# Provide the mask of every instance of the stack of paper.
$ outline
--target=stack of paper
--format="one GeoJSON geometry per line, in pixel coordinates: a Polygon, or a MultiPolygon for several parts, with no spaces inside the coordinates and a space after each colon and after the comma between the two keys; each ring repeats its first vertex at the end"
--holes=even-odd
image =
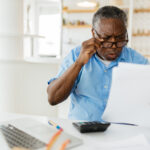
{"type": "Polygon", "coordinates": [[[143,65],[129,64],[120,63],[118,67],[114,68],[113,72],[112,81],[112,85],[108,102],[107,106],[103,115],[103,119],[107,121],[118,122],[123,122],[134,123],[140,125],[149,126],[150,128],[150,65],[143,65]]]}

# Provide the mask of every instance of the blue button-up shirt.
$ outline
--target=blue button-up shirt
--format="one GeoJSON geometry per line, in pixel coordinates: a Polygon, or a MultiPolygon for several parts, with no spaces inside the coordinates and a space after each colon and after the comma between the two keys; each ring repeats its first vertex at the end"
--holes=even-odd
{"type": "MultiPolygon", "coordinates": [[[[71,92],[70,94],[71,102],[70,104],[69,119],[81,120],[94,121],[101,121],[101,118],[106,106],[111,86],[112,76],[112,69],[117,66],[119,62],[123,62],[141,64],[148,64],[148,60],[134,50],[130,48],[126,47],[124,47],[120,56],[116,60],[111,62],[107,67],[103,63],[96,54],[93,55],[88,62],[88,63],[83,66],[75,82],[71,92]]],[[[79,46],[71,51],[65,58],[56,77],[52,79],[47,83],[49,83],[58,78],[75,62],[79,55],[80,54],[81,46],[79,46]]]]}

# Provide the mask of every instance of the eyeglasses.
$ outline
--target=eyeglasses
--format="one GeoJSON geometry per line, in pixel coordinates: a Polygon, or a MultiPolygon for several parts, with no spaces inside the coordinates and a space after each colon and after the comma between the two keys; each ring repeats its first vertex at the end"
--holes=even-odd
{"type": "Polygon", "coordinates": [[[102,42],[101,43],[102,47],[106,48],[110,48],[115,44],[117,48],[120,48],[125,46],[128,42],[128,40],[126,40],[124,41],[110,42],[104,42],[106,41],[102,42]]]}
{"type": "MultiPolygon", "coordinates": [[[[124,38],[123,40],[119,41],[113,42],[106,41],[111,37],[108,38],[105,38],[105,41],[101,42],[102,47],[106,48],[110,48],[115,44],[116,47],[119,48],[123,47],[128,43],[128,35],[125,37],[124,38]],[[124,39],[126,38],[127,38],[127,40],[124,39]]],[[[95,29],[94,30],[99,38],[99,39],[103,39],[104,41],[104,38],[103,38],[99,35],[95,29]]]]}

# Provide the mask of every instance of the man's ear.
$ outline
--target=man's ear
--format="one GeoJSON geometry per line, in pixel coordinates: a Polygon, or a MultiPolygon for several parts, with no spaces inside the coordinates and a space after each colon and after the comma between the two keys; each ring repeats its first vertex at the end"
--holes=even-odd
{"type": "Polygon", "coordinates": [[[93,28],[91,30],[93,38],[94,36],[95,38],[95,33],[93,28]]]}

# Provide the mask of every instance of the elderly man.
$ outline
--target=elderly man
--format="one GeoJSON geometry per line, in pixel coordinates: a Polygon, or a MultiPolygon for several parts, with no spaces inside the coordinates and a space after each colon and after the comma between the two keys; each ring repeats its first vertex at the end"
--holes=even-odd
{"type": "Polygon", "coordinates": [[[52,105],[55,105],[65,100],[70,94],[71,100],[69,115],[69,118],[77,120],[97,121],[101,121],[101,118],[107,104],[108,99],[111,86],[112,74],[112,69],[117,66],[119,62],[133,63],[140,64],[148,64],[148,60],[146,59],[134,50],[125,46],[128,44],[127,22],[127,18],[125,13],[120,9],[116,7],[112,6],[106,6],[101,8],[95,13],[93,17],[92,28],[92,38],[83,42],[82,45],[74,49],[66,56],[56,77],[50,80],[47,90],[49,103],[52,105]]]}

